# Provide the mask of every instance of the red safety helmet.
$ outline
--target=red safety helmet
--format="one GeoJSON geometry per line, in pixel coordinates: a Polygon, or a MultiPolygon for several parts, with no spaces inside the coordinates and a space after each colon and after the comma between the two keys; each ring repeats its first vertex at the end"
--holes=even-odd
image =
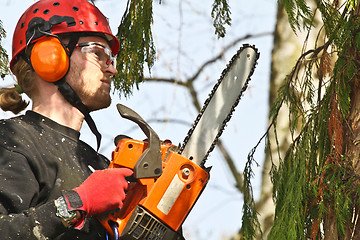
{"type": "Polygon", "coordinates": [[[32,5],[23,13],[16,26],[13,37],[12,52],[12,59],[10,63],[10,69],[12,69],[18,58],[20,53],[26,48],[27,44],[34,42],[50,34],[54,35],[74,33],[84,33],[84,35],[95,35],[100,34],[108,40],[112,51],[115,56],[118,53],[120,45],[119,41],[112,33],[107,19],[100,11],[97,7],[85,0],[40,0],[32,5]],[[42,34],[46,32],[49,34],[42,34]]]}

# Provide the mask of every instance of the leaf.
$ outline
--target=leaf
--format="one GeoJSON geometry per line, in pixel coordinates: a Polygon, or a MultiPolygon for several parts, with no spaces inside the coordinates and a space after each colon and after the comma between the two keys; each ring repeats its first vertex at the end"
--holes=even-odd
{"type": "MultiPolygon", "coordinates": [[[[1,78],[6,78],[4,77],[10,73],[9,66],[9,61],[7,53],[5,49],[0,45],[0,74],[1,78]]],[[[2,40],[2,39],[6,37],[6,32],[4,28],[3,27],[1,19],[0,22],[0,44],[2,40]]]]}
{"type": "Polygon", "coordinates": [[[230,15],[231,15],[230,7],[227,1],[228,0],[214,0],[213,6],[212,10],[211,15],[214,20],[213,25],[215,28],[215,34],[219,37],[217,38],[224,37],[226,33],[225,25],[231,25],[231,19],[230,15]]]}
{"type": "Polygon", "coordinates": [[[312,13],[310,8],[307,4],[305,0],[278,0],[278,2],[284,6],[286,12],[287,12],[290,25],[294,32],[296,32],[296,30],[306,29],[310,29],[312,26],[312,13]]]}
{"type": "Polygon", "coordinates": [[[325,50],[324,50],[321,55],[320,60],[318,71],[319,77],[321,79],[327,76],[330,76],[332,72],[332,68],[331,59],[329,53],[325,50]]]}

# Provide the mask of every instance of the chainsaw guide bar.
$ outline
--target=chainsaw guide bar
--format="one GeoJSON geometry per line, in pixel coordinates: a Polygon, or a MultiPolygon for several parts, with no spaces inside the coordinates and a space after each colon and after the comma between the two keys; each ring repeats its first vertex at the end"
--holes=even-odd
{"type": "Polygon", "coordinates": [[[256,66],[260,54],[255,46],[246,44],[244,44],[232,58],[227,66],[223,71],[219,79],[206,100],[195,121],[181,145],[178,153],[190,159],[199,165],[203,166],[210,153],[214,148],[224,129],[227,123],[230,119],[244,92],[247,88],[248,84],[256,66]]]}

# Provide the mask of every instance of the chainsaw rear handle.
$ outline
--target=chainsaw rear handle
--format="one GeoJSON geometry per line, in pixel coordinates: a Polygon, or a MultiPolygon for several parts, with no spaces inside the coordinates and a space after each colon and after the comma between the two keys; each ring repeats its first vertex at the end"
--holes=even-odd
{"type": "Polygon", "coordinates": [[[138,125],[142,130],[146,136],[148,140],[148,145],[146,149],[137,161],[134,168],[134,178],[138,179],[141,178],[151,178],[160,176],[162,173],[161,150],[160,149],[160,140],[158,136],[155,131],[151,128],[141,116],[131,109],[121,104],[117,104],[118,111],[123,118],[130,120],[138,124],[138,125]]]}

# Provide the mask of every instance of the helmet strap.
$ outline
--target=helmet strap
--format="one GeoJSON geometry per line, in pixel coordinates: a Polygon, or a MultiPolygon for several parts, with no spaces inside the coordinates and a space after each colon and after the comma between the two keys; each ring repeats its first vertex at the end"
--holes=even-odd
{"type": "Polygon", "coordinates": [[[36,72],[35,71],[33,67],[29,56],[27,55],[25,50],[23,51],[19,54],[22,59],[31,67],[32,71],[36,72]]]}
{"type": "Polygon", "coordinates": [[[66,49],[67,49],[69,58],[70,58],[79,40],[80,36],[79,34],[74,33],[74,34],[70,39],[69,43],[65,46],[67,46],[66,49]]]}
{"type": "Polygon", "coordinates": [[[69,103],[75,107],[84,115],[85,119],[85,120],[93,134],[96,136],[97,142],[97,150],[98,152],[100,146],[101,140],[102,137],[95,124],[90,114],[88,107],[83,104],[80,98],[73,89],[65,80],[63,77],[62,79],[56,82],[54,82],[58,87],[58,89],[60,92],[69,103]]]}

